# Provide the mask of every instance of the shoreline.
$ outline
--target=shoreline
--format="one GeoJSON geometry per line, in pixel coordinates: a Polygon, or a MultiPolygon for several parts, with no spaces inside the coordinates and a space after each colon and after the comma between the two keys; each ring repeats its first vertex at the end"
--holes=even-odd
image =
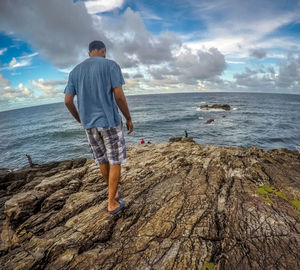
{"type": "MultiPolygon", "coordinates": [[[[205,146],[210,146],[233,149],[238,149],[247,151],[251,148],[255,148],[260,149],[265,152],[279,150],[286,150],[298,153],[300,154],[300,150],[294,149],[296,150],[294,150],[287,148],[279,148],[265,149],[259,146],[254,145],[247,147],[249,148],[243,147],[234,146],[226,145],[206,144],[201,144],[194,141],[193,142],[193,143],[204,147],[205,146]]],[[[88,158],[84,157],[80,156],[82,157],[76,157],[69,159],[58,160],[54,160],[47,162],[38,164],[34,164],[33,168],[37,168],[41,166],[45,165],[49,163],[55,163],[66,162],[72,160],[74,160],[80,158],[84,158],[88,160],[94,158],[88,158]]],[[[164,145],[168,145],[175,142],[154,142],[150,144],[144,143],[146,144],[127,144],[127,148],[129,149],[132,147],[138,147],[138,146],[142,147],[146,147],[150,145],[157,145],[161,144],[164,145]]],[[[0,166],[0,175],[4,173],[5,172],[13,172],[22,169],[26,169],[31,168],[29,165],[26,165],[22,167],[12,168],[6,168],[8,167],[1,168],[0,166]]],[[[184,137],[170,137],[173,138],[182,138],[184,139],[184,137]]],[[[185,143],[185,141],[184,140],[180,143],[185,143]]],[[[189,137],[189,139],[194,139],[191,137],[189,137]]],[[[181,141],[174,141],[176,142],[180,142],[181,141]]]]}
{"type": "Polygon", "coordinates": [[[190,142],[175,142],[132,146],[128,150],[128,162],[123,164],[119,187],[122,191],[126,205],[123,211],[115,217],[107,213],[107,187],[94,160],[83,158],[43,164],[38,167],[22,169],[0,177],[1,188],[0,197],[0,225],[1,229],[0,264],[7,269],[21,268],[25,270],[34,268],[57,269],[89,269],[93,266],[102,269],[111,269],[115,267],[125,269],[133,265],[138,269],[146,268],[148,264],[143,258],[153,262],[152,267],[170,269],[194,269],[212,265],[218,269],[250,269],[253,265],[262,270],[267,264],[269,268],[284,268],[295,269],[299,261],[300,253],[298,248],[300,213],[300,153],[286,149],[277,149],[265,151],[257,147],[251,147],[246,150],[240,148],[198,144],[190,142]],[[247,259],[243,258],[247,250],[247,259]]]}

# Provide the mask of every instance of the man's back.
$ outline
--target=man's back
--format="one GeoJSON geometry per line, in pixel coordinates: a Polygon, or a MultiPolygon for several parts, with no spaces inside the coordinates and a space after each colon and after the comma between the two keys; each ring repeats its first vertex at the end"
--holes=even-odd
{"type": "Polygon", "coordinates": [[[122,87],[124,80],[119,66],[113,61],[105,59],[106,53],[106,48],[104,42],[95,40],[89,43],[89,53],[90,58],[81,63],[73,69],[69,76],[68,86],[65,89],[65,104],[70,112],[77,121],[82,124],[85,129],[89,145],[95,161],[99,166],[103,178],[108,185],[108,202],[107,209],[109,213],[114,215],[120,212],[125,207],[125,201],[120,199],[122,192],[118,191],[118,184],[121,173],[121,164],[126,161],[126,148],[121,117],[118,112],[118,107],[126,119],[126,126],[128,130],[128,134],[133,131],[133,125],[125,96],[122,87]],[[75,94],[77,94],[79,113],[73,102],[75,94]]]}
{"type": "Polygon", "coordinates": [[[124,81],[119,65],[113,61],[100,57],[90,57],[75,67],[71,72],[69,76],[69,81],[64,93],[66,93],[77,95],[77,100],[79,113],[82,124],[85,129],[96,127],[115,127],[121,123],[121,117],[118,111],[118,108],[115,102],[113,94],[113,88],[123,85],[124,81]]]}

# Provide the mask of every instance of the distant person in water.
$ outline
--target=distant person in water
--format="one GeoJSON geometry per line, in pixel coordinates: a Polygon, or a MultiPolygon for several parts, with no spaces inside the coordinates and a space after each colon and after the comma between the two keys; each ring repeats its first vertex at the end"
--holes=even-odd
{"type": "Polygon", "coordinates": [[[145,144],[145,142],[143,138],[141,140],[141,144],[145,144]]]}
{"type": "Polygon", "coordinates": [[[188,133],[186,129],[184,132],[185,134],[186,139],[188,137],[188,133]]]}
{"type": "Polygon", "coordinates": [[[26,154],[26,156],[28,160],[30,167],[33,167],[34,164],[33,164],[31,156],[28,154],[26,154]]]}
{"type": "Polygon", "coordinates": [[[110,214],[115,214],[122,210],[125,205],[125,201],[120,199],[121,193],[118,189],[118,185],[121,173],[121,163],[126,162],[126,148],[123,131],[122,119],[119,113],[118,108],[120,109],[126,120],[126,125],[128,130],[128,134],[133,131],[133,125],[125,96],[122,87],[125,82],[119,65],[114,61],[106,59],[106,48],[103,42],[96,40],[89,43],[89,58],[80,63],[70,72],[68,83],[64,91],[65,95],[65,104],[72,115],[83,127],[87,136],[88,142],[94,157],[96,164],[99,164],[100,170],[104,179],[108,185],[108,205],[107,209],[110,214]],[[73,102],[74,95],[77,95],[78,111],[73,102]]]}

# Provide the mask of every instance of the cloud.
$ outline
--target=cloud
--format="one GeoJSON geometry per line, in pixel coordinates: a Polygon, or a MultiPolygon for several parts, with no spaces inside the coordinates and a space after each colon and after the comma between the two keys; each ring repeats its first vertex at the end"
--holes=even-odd
{"type": "Polygon", "coordinates": [[[140,14],[143,19],[143,20],[147,20],[158,21],[163,22],[164,19],[157,14],[156,14],[150,9],[146,7],[146,5],[140,1],[136,1],[135,4],[136,7],[140,14]]]}
{"type": "Polygon", "coordinates": [[[72,71],[72,67],[68,67],[66,68],[60,68],[58,69],[60,72],[68,74],[72,71]]]}
{"type": "Polygon", "coordinates": [[[265,49],[261,48],[258,48],[254,49],[250,49],[250,56],[253,57],[260,59],[265,58],[267,55],[267,53],[265,49]]]}
{"type": "Polygon", "coordinates": [[[206,80],[221,75],[226,68],[226,64],[224,55],[220,53],[218,49],[214,48],[210,48],[208,51],[198,50],[196,54],[195,54],[188,50],[186,52],[179,55],[175,63],[178,68],[180,73],[179,77],[184,76],[184,81],[193,80],[206,80]]]}
{"type": "Polygon", "coordinates": [[[299,44],[300,39],[294,36],[286,36],[282,38],[282,33],[276,33],[278,29],[289,24],[300,20],[300,8],[299,1],[292,1],[284,2],[280,1],[258,0],[249,1],[231,0],[212,0],[207,3],[196,0],[187,0],[185,6],[192,11],[191,17],[202,22],[206,29],[205,33],[201,32],[195,32],[192,36],[193,40],[198,39],[194,37],[200,36],[202,41],[189,41],[194,48],[199,48],[203,45],[207,47],[216,47],[227,56],[236,57],[248,57],[248,52],[254,44],[258,47],[269,51],[270,48],[287,48],[299,44]]]}
{"type": "Polygon", "coordinates": [[[65,68],[75,64],[87,56],[87,46],[90,41],[96,39],[102,39],[107,42],[101,30],[100,22],[94,20],[88,12],[83,2],[78,2],[74,4],[72,0],[50,0],[31,0],[27,1],[19,0],[0,0],[0,30],[13,35],[17,36],[30,43],[32,47],[40,53],[42,57],[48,60],[58,67],[65,68]]]}
{"type": "Polygon", "coordinates": [[[155,80],[162,80],[171,77],[175,78],[179,82],[187,84],[196,84],[198,81],[214,79],[216,76],[220,76],[226,68],[226,64],[224,55],[219,52],[216,48],[211,48],[206,51],[199,50],[195,52],[188,48],[184,48],[182,52],[178,54],[168,66],[150,68],[149,72],[155,80]]]}
{"type": "MultiPolygon", "coordinates": [[[[25,2],[20,0],[3,0],[0,5],[0,24],[3,29],[24,37],[34,46],[42,56],[49,60],[63,71],[82,60],[88,43],[94,39],[101,39],[107,44],[108,54],[124,68],[130,68],[143,66],[154,74],[154,67],[164,65],[168,68],[161,70],[161,76],[178,76],[169,80],[180,79],[192,83],[200,79],[207,79],[221,74],[226,67],[224,57],[217,49],[198,50],[190,50],[184,47],[178,36],[171,32],[163,32],[157,36],[147,31],[140,13],[132,11],[129,7],[121,16],[111,18],[88,14],[86,7],[87,3],[79,2],[75,4],[70,0],[61,1],[57,0],[48,1],[44,0],[33,0],[25,2]],[[55,12],[56,16],[52,16],[55,12]]],[[[106,4],[110,8],[123,5],[123,1],[106,4]]],[[[12,59],[11,67],[20,66],[24,62],[12,59]]],[[[88,5],[103,5],[103,1],[88,1],[88,5]]],[[[37,81],[35,87],[42,83],[39,89],[46,89],[43,83],[37,81]]]]}
{"type": "MultiPolygon", "coordinates": [[[[19,83],[16,87],[12,87],[10,82],[0,74],[0,102],[6,104],[6,107],[11,107],[12,103],[20,101],[30,104],[30,102],[36,102],[37,100],[41,101],[44,99],[58,98],[57,97],[62,95],[62,89],[59,89],[61,85],[65,86],[67,82],[67,78],[64,80],[51,80],[47,81],[41,78],[36,81],[31,81],[32,85],[33,85],[33,89],[26,87],[23,83],[19,83]]],[[[1,110],[1,105],[0,108],[1,110]]]]}
{"type": "Polygon", "coordinates": [[[181,46],[181,42],[175,34],[170,32],[166,32],[159,35],[155,36],[146,30],[144,23],[139,13],[133,11],[128,7],[119,20],[115,21],[108,20],[104,20],[103,23],[108,30],[106,33],[108,37],[112,42],[112,44],[116,44],[112,49],[112,56],[120,63],[122,67],[132,67],[140,64],[144,64],[148,65],[161,63],[169,61],[173,59],[172,50],[178,50],[181,46]]]}
{"type": "Polygon", "coordinates": [[[134,75],[133,74],[133,78],[144,78],[143,74],[139,73],[138,73],[134,75]]]}
{"type": "Polygon", "coordinates": [[[230,64],[240,64],[238,65],[242,64],[246,64],[244,63],[246,62],[242,61],[230,60],[226,60],[227,63],[230,64]]]}
{"type": "Polygon", "coordinates": [[[0,76],[0,88],[1,86],[4,87],[11,85],[10,84],[9,80],[6,79],[6,77],[5,79],[1,73],[0,76]]]}
{"type": "MultiPolygon", "coordinates": [[[[213,77],[221,75],[226,67],[224,55],[219,52],[216,48],[212,48],[205,50],[192,50],[182,44],[179,38],[173,33],[169,32],[165,32],[159,35],[155,36],[147,31],[139,13],[135,12],[128,8],[123,15],[120,21],[115,24],[111,24],[114,35],[110,37],[114,44],[119,44],[114,48],[112,53],[115,59],[120,63],[123,68],[131,68],[134,66],[144,66],[145,72],[147,72],[156,80],[176,80],[191,84],[195,83],[199,80],[204,79],[209,79],[213,77]]],[[[109,24],[109,21],[104,21],[103,24],[109,24]]]]}
{"type": "Polygon", "coordinates": [[[53,97],[57,95],[57,94],[61,94],[61,89],[57,89],[57,86],[62,85],[66,85],[67,81],[68,80],[54,80],[46,81],[42,78],[41,78],[37,80],[38,81],[32,80],[32,85],[42,92],[42,96],[51,97],[53,97]]]}
{"type": "Polygon", "coordinates": [[[291,93],[300,93],[300,54],[298,55],[288,55],[285,59],[278,63],[278,72],[275,71],[274,67],[268,67],[267,70],[258,69],[254,70],[246,67],[245,72],[241,73],[234,74],[235,82],[236,86],[248,90],[265,92],[268,91],[273,91],[291,93]]]}
{"type": "Polygon", "coordinates": [[[10,69],[14,69],[15,68],[27,66],[31,65],[31,61],[29,59],[20,61],[21,62],[17,62],[16,58],[14,57],[13,57],[9,64],[8,68],[10,69]]]}
{"type": "MultiPolygon", "coordinates": [[[[184,91],[191,88],[187,88],[184,84],[179,82],[175,79],[168,78],[160,80],[153,79],[135,78],[130,78],[126,80],[126,84],[124,86],[124,91],[127,95],[128,93],[133,94],[139,94],[152,93],[171,92],[175,92],[179,90],[184,91]]],[[[192,88],[195,89],[195,87],[192,88]]]]}
{"type": "Polygon", "coordinates": [[[292,1],[284,2],[280,1],[260,0],[245,1],[235,0],[210,0],[209,2],[205,2],[196,0],[186,0],[184,6],[192,10],[192,14],[205,21],[210,25],[212,24],[216,25],[220,24],[220,27],[227,27],[221,23],[231,24],[236,29],[240,28],[242,30],[243,28],[252,29],[257,29],[257,31],[268,32],[272,29],[276,28],[281,25],[288,22],[292,18],[296,20],[299,16],[298,12],[300,8],[299,1],[292,1]],[[268,24],[259,24],[263,21],[267,22],[271,19],[277,21],[274,25],[268,24]],[[237,23],[241,23],[241,25],[236,25],[237,23]],[[289,18],[288,21],[285,19],[289,18]]]}
{"type": "MultiPolygon", "coordinates": [[[[180,8],[180,12],[188,7],[194,17],[188,19],[200,21],[205,27],[205,31],[190,33],[184,37],[169,31],[163,31],[156,35],[147,30],[143,19],[160,21],[160,17],[146,9],[136,12],[129,8],[112,16],[100,13],[123,7],[125,0],[103,1],[78,1],[74,4],[72,0],[30,0],[26,1],[18,0],[1,0],[0,5],[0,29],[20,38],[30,44],[43,58],[47,59],[62,72],[69,73],[72,67],[87,57],[87,47],[90,40],[101,39],[106,43],[108,56],[120,64],[126,78],[126,89],[132,88],[136,91],[144,91],[151,92],[152,88],[161,91],[170,91],[176,89],[198,89],[203,90],[210,89],[229,90],[236,87],[234,83],[241,89],[282,89],[286,86],[291,91],[300,86],[297,80],[298,72],[298,58],[294,56],[288,59],[282,58],[286,51],[273,51],[269,48],[285,48],[295,46],[299,43],[297,38],[285,38],[275,35],[277,29],[299,19],[299,7],[295,6],[292,2],[286,3],[289,11],[283,11],[280,3],[262,0],[252,2],[233,0],[213,0],[208,2],[192,0],[188,0],[178,4],[180,8]],[[244,72],[230,74],[234,79],[233,83],[220,79],[228,63],[239,64],[245,64],[249,56],[260,59],[268,57],[281,57],[282,61],[278,66],[255,69],[246,68],[244,72]],[[231,60],[226,63],[225,57],[231,60]]],[[[42,91],[43,95],[54,96],[60,84],[56,81],[47,81],[43,79],[32,81],[33,89],[42,91]]],[[[23,58],[15,58],[11,63],[12,68],[26,62],[23,58]]]]}
{"type": "Polygon", "coordinates": [[[33,57],[38,55],[40,53],[37,52],[35,52],[31,54],[28,54],[18,57],[18,59],[29,59],[33,57]]]}
{"type": "Polygon", "coordinates": [[[297,89],[300,94],[300,54],[297,56],[293,55],[289,55],[286,60],[282,61],[279,65],[278,86],[280,87],[293,89],[297,88],[297,89]]]}
{"type": "Polygon", "coordinates": [[[32,62],[32,58],[37,55],[39,54],[37,53],[33,53],[31,54],[22,56],[15,58],[17,57],[13,57],[9,64],[4,66],[0,68],[0,70],[6,70],[6,69],[10,70],[21,67],[30,66],[32,62]]]}
{"type": "Polygon", "coordinates": [[[13,87],[11,86],[9,81],[5,78],[4,78],[2,74],[0,74],[0,101],[4,102],[7,101],[18,99],[22,99],[30,97],[33,97],[33,93],[32,90],[26,87],[21,83],[19,83],[17,87],[13,87]]]}
{"type": "Polygon", "coordinates": [[[0,49],[0,55],[3,55],[7,50],[7,48],[2,48],[4,49],[0,49]]]}
{"type": "Polygon", "coordinates": [[[247,88],[253,90],[258,90],[262,92],[267,91],[271,90],[269,89],[274,89],[275,85],[274,75],[265,74],[263,75],[257,71],[246,69],[245,73],[235,74],[234,77],[236,80],[236,86],[242,88],[247,88]]]}
{"type": "Polygon", "coordinates": [[[122,7],[122,6],[124,2],[123,0],[108,0],[110,1],[104,0],[92,0],[90,1],[85,1],[84,4],[87,9],[88,13],[93,14],[105,12],[109,11],[122,7]]]}

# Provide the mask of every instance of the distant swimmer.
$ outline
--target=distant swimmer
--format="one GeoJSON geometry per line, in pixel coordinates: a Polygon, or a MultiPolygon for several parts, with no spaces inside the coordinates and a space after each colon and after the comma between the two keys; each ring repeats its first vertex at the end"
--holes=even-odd
{"type": "Polygon", "coordinates": [[[141,140],[141,144],[145,144],[145,142],[143,138],[141,140]]]}
{"type": "Polygon", "coordinates": [[[31,158],[29,154],[26,154],[26,156],[28,160],[30,167],[34,167],[32,166],[34,165],[31,158]]]}

